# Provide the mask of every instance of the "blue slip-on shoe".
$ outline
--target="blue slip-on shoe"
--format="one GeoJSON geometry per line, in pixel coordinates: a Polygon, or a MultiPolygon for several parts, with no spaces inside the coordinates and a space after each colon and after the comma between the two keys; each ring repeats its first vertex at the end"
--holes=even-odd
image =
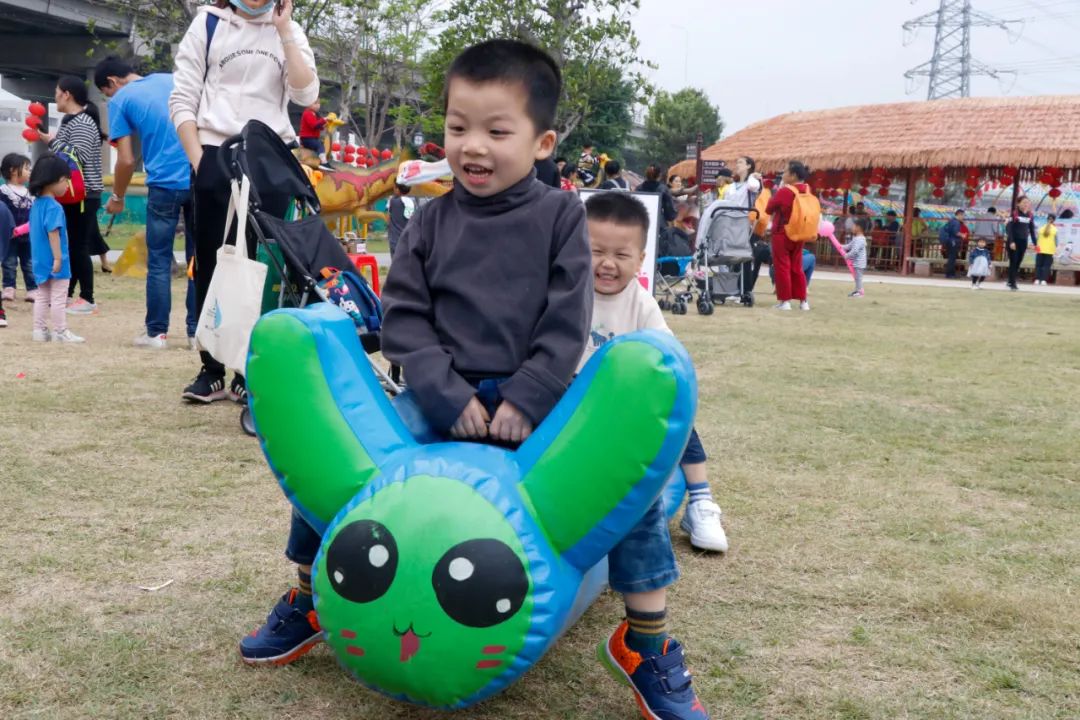
{"type": "Polygon", "coordinates": [[[640,653],[629,648],[625,642],[628,624],[624,621],[604,644],[598,646],[598,655],[601,661],[617,679],[629,685],[633,691],[638,706],[645,720],[709,720],[709,715],[693,691],[691,673],[686,667],[683,647],[672,637],[665,642],[663,653],[640,653]]]}
{"type": "Polygon", "coordinates": [[[242,659],[246,664],[257,665],[267,664],[279,666],[289,664],[307,653],[323,639],[314,609],[305,612],[294,606],[298,590],[292,587],[278,602],[269,614],[265,623],[240,641],[239,648],[242,659]]]}

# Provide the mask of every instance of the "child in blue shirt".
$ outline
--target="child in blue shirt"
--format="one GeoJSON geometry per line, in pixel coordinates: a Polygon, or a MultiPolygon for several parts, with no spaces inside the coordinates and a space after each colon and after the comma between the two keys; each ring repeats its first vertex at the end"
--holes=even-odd
{"type": "Polygon", "coordinates": [[[29,185],[30,192],[37,198],[30,213],[30,239],[33,271],[38,288],[34,303],[33,324],[33,341],[40,342],[82,343],[85,339],[71,332],[66,322],[67,292],[71,277],[68,236],[64,210],[55,198],[64,195],[69,187],[70,171],[66,162],[52,153],[41,157],[32,170],[29,185]]]}

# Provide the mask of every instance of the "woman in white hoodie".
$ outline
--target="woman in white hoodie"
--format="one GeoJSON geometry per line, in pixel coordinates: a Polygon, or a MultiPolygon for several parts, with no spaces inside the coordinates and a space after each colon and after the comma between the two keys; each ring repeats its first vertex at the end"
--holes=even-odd
{"type": "MultiPolygon", "coordinates": [[[[230,191],[228,178],[218,164],[218,148],[229,137],[238,134],[249,120],[257,119],[274,129],[285,142],[294,142],[295,134],[286,109],[290,100],[303,108],[318,100],[319,84],[313,54],[302,28],[291,19],[293,0],[220,0],[214,5],[202,7],[185,34],[175,58],[174,89],[169,102],[170,114],[195,175],[193,180],[196,302],[200,316],[216,262],[216,252],[222,241],[230,191]]],[[[246,401],[243,377],[237,376],[226,392],[224,366],[204,350],[200,375],[184,390],[183,397],[203,404],[230,397],[241,402],[246,401]]],[[[286,198],[260,191],[261,204],[270,212],[280,206],[283,211],[286,198]]]]}

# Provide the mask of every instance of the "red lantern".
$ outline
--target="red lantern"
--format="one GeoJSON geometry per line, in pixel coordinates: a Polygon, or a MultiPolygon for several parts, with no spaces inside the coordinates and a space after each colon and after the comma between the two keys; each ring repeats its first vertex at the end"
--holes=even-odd
{"type": "Polygon", "coordinates": [[[1048,192],[1049,197],[1056,199],[1062,195],[1062,191],[1059,188],[1055,187],[1048,192]]]}
{"type": "Polygon", "coordinates": [[[890,190],[886,187],[880,187],[878,191],[878,195],[883,198],[888,196],[890,190]]]}
{"type": "Polygon", "coordinates": [[[368,148],[364,146],[359,146],[356,150],[357,154],[360,156],[366,156],[368,153],[368,148]]]}
{"type": "Polygon", "coordinates": [[[42,123],[42,119],[40,117],[31,114],[25,118],[25,122],[26,126],[32,129],[36,129],[40,127],[42,123]]]}
{"type": "Polygon", "coordinates": [[[382,153],[382,160],[390,160],[393,156],[393,151],[388,149],[384,149],[382,153]]]}
{"type": "Polygon", "coordinates": [[[864,186],[860,187],[858,192],[859,194],[864,196],[868,194],[868,187],[864,185],[864,186]]]}
{"type": "Polygon", "coordinates": [[[351,164],[355,161],[356,157],[353,152],[346,151],[344,155],[344,160],[347,164],[351,164]]]}
{"type": "Polygon", "coordinates": [[[44,117],[47,111],[45,106],[39,102],[31,102],[27,110],[33,115],[39,117],[44,117]]]}
{"type": "Polygon", "coordinates": [[[764,183],[765,188],[771,190],[774,188],[775,184],[773,180],[771,179],[765,179],[763,185],[764,183]]]}
{"type": "Polygon", "coordinates": [[[980,183],[980,178],[976,177],[969,177],[965,180],[966,184],[969,188],[973,188],[977,187],[980,183]]]}
{"type": "Polygon", "coordinates": [[[342,147],[340,142],[333,142],[331,146],[332,151],[335,152],[340,152],[342,147]]]}
{"type": "Polygon", "coordinates": [[[970,199],[975,197],[976,193],[977,192],[973,189],[969,188],[964,191],[965,197],[969,198],[970,199]]]}
{"type": "Polygon", "coordinates": [[[944,190],[941,188],[935,188],[932,193],[933,197],[940,199],[944,197],[944,190]]]}
{"type": "Polygon", "coordinates": [[[351,144],[345,144],[345,150],[346,154],[354,154],[357,152],[357,148],[351,144]]]}
{"type": "Polygon", "coordinates": [[[22,131],[22,136],[26,141],[31,143],[36,142],[40,140],[40,135],[37,129],[27,128],[22,131]]]}

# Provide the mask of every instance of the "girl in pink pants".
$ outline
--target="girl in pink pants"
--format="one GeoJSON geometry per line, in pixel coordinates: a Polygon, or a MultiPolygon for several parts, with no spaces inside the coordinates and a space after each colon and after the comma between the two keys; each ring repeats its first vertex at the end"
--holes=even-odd
{"type": "Polygon", "coordinates": [[[85,340],[71,332],[66,323],[67,291],[71,276],[67,230],[64,209],[56,199],[65,195],[69,188],[70,171],[66,161],[53,154],[47,154],[39,158],[30,175],[29,191],[38,198],[31,209],[30,222],[30,238],[33,273],[39,289],[34,302],[33,323],[33,340],[43,342],[81,343],[85,340]]]}

